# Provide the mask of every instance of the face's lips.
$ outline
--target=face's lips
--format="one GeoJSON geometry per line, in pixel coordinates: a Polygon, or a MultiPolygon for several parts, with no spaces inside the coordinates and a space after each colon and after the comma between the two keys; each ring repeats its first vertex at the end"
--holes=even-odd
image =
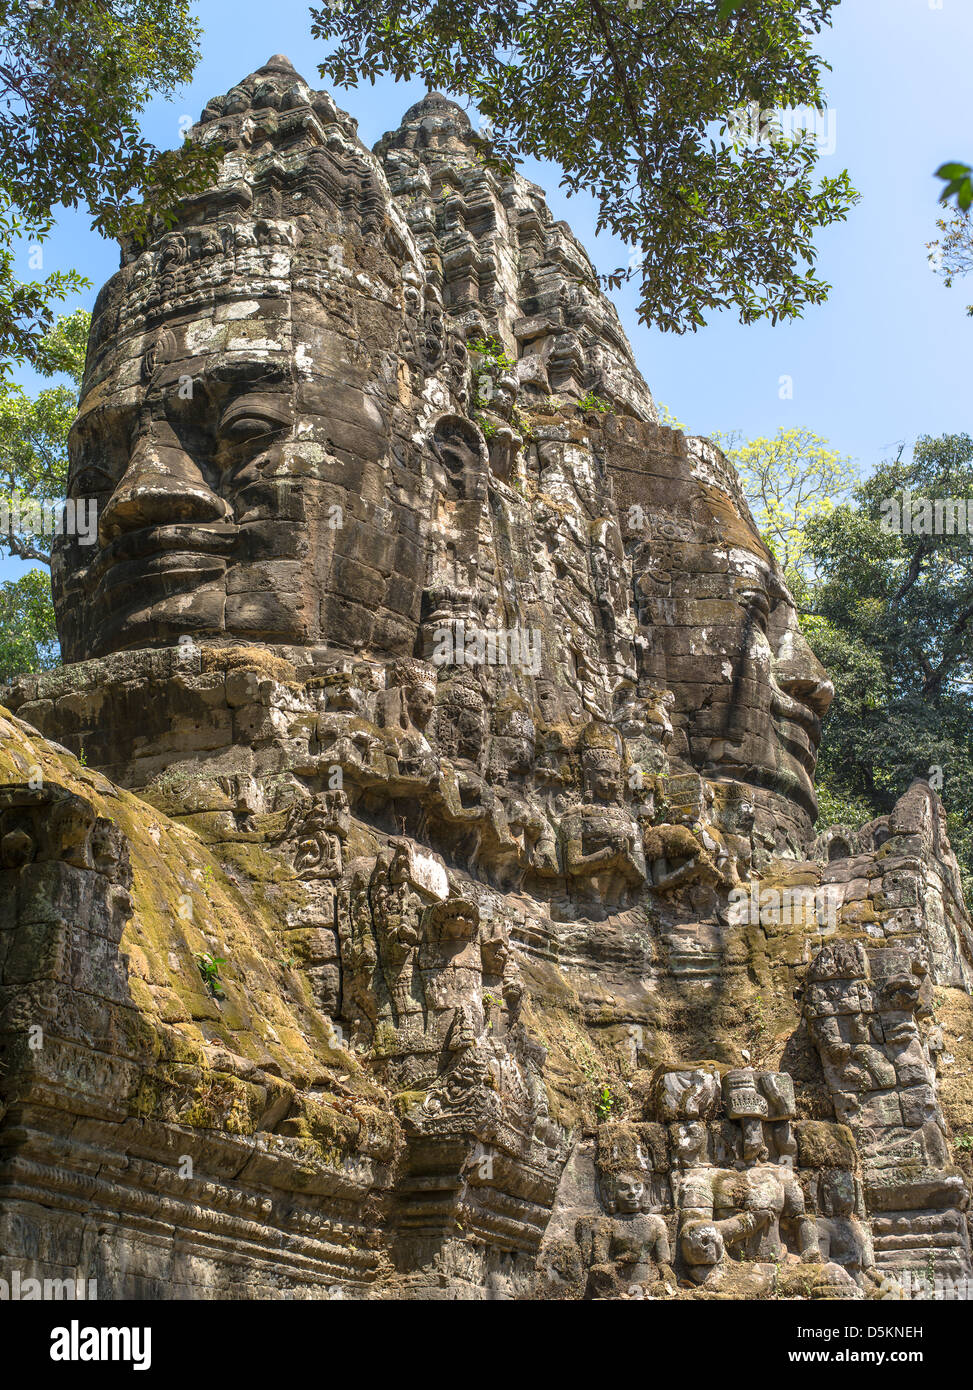
{"type": "Polygon", "coordinates": [[[218,557],[170,553],[120,564],[113,567],[97,585],[96,596],[116,609],[129,604],[133,598],[138,606],[143,605],[151,594],[153,603],[157,598],[160,585],[164,594],[174,593],[177,588],[188,593],[223,578],[226,572],[226,562],[218,557]]]}
{"type": "MultiPolygon", "coordinates": [[[[113,540],[99,552],[91,567],[90,573],[93,580],[101,585],[116,567],[123,567],[128,571],[133,561],[144,562],[152,557],[175,556],[208,556],[225,559],[230,556],[239,535],[239,527],[223,523],[151,527],[124,533],[113,540]]],[[[160,568],[175,569],[176,565],[165,567],[160,568]]]]}
{"type": "Polygon", "coordinates": [[[771,710],[779,746],[790,758],[793,764],[802,770],[812,797],[818,750],[821,739],[821,720],[808,705],[775,688],[772,700],[771,710]]]}
{"type": "Polygon", "coordinates": [[[820,734],[820,721],[807,706],[775,690],[772,705],[773,728],[779,760],[772,766],[762,759],[754,762],[753,755],[759,750],[747,748],[746,742],[724,740],[710,763],[722,773],[748,784],[765,788],[796,802],[813,818],[817,811],[813,783],[820,734]]]}

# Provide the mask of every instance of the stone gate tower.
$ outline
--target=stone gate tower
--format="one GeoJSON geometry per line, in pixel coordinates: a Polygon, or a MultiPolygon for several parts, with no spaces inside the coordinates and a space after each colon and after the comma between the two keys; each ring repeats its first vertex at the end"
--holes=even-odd
{"type": "Polygon", "coordinates": [[[934,1270],[959,1288],[970,1273],[968,1103],[954,1078],[970,1039],[973,938],[938,796],[923,782],[863,830],[815,827],[814,763],[833,688],[802,637],[792,599],[724,457],[712,443],[663,427],[616,314],[580,246],[531,182],[494,171],[461,108],[431,93],[369,152],[350,118],[278,56],[205,108],[192,138],[223,147],[219,182],[137,247],[98,296],[71,459],[69,496],[97,503],[97,544],[65,538],[55,557],[55,599],[66,666],[5,688],[0,758],[0,1267],[98,1277],[100,1296],[582,1297],[762,1295],[776,1278],[796,1297],[881,1296],[934,1270]]]}

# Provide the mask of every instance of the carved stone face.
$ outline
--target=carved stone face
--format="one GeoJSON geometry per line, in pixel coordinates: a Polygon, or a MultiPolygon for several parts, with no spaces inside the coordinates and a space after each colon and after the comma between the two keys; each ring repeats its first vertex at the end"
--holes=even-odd
{"type": "Polygon", "coordinates": [[[678,1123],[672,1127],[672,1136],[674,1156],[679,1165],[684,1168],[690,1167],[699,1161],[704,1149],[706,1137],[706,1127],[701,1121],[678,1123]]]}
{"type": "Polygon", "coordinates": [[[436,735],[439,748],[450,756],[475,762],[480,758],[486,732],[486,716],[484,695],[478,683],[473,679],[458,677],[440,688],[441,694],[436,713],[436,735]]]}
{"type": "Polygon", "coordinates": [[[517,401],[518,389],[517,379],[509,376],[501,376],[497,382],[493,397],[490,403],[492,410],[506,420],[510,422],[517,401]]]}
{"type": "MultiPolygon", "coordinates": [[[[587,412],[576,438],[542,440],[533,463],[557,524],[548,543],[536,517],[509,504],[492,511],[487,441],[457,387],[464,335],[483,306],[449,248],[453,218],[481,209],[464,232],[492,257],[507,214],[467,144],[468,121],[441,97],[418,105],[372,155],[327,95],[310,91],[290,66],[275,60],[208,107],[196,136],[221,140],[228,152],[218,186],[181,211],[181,222],[128,260],[98,298],[80,415],[72,434],[68,496],[97,502],[98,544],[59,538],[53,568],[60,636],[67,661],[191,638],[327,647],[379,661],[429,656],[437,628],[541,625],[543,682],[521,693],[547,723],[580,723],[584,710],[641,741],[656,739],[674,765],[753,794],[757,837],[767,853],[796,847],[814,815],[812,767],[831,688],[797,628],[796,612],[723,458],[712,446],[654,426],[651,400],[618,338],[606,301],[585,300],[604,341],[588,347],[573,333],[503,344],[519,359],[542,352],[564,389],[611,358],[625,413],[587,412]],[[468,159],[469,196],[431,214],[438,220],[423,253],[409,228],[422,175],[432,189],[440,151],[468,159]]],[[[487,728],[478,695],[438,696],[443,755],[479,761],[487,728]]],[[[536,290],[497,274],[497,313],[504,324],[541,322],[526,306],[536,290]]],[[[612,805],[624,798],[619,767],[586,770],[588,799],[612,805]]],[[[409,691],[409,719],[420,730],[429,723],[429,694],[409,691]]],[[[518,391],[514,375],[499,381],[496,408],[508,415],[518,391]]],[[[525,212],[537,193],[516,186],[525,212]]]]}
{"type": "Polygon", "coordinates": [[[822,1180],[822,1203],[827,1214],[836,1217],[847,1217],[853,1214],[856,1200],[855,1178],[850,1172],[837,1170],[824,1173],[822,1180]]]}
{"type": "Polygon", "coordinates": [[[683,1232],[681,1239],[682,1251],[687,1264],[694,1269],[704,1272],[718,1264],[722,1258],[724,1250],[723,1240],[717,1226],[709,1224],[699,1224],[691,1226],[683,1232]]]}
{"type": "Polygon", "coordinates": [[[388,870],[388,880],[390,884],[399,885],[408,881],[410,874],[410,856],[408,843],[396,839],[392,844],[393,855],[388,870]]]}
{"type": "Polygon", "coordinates": [[[452,499],[462,499],[475,494],[478,480],[482,476],[484,448],[473,426],[463,418],[448,416],[438,423],[430,442],[431,453],[442,467],[441,487],[444,495],[452,499]]]}
{"type": "Polygon", "coordinates": [[[172,645],[183,635],[298,644],[325,642],[354,651],[371,645],[392,655],[412,656],[425,549],[389,503],[388,459],[397,461],[397,502],[408,508],[418,453],[402,402],[429,364],[410,369],[406,346],[419,328],[405,291],[418,277],[416,253],[404,231],[382,237],[390,205],[389,192],[347,118],[325,94],[311,92],[288,64],[274,60],[205,111],[198,138],[218,138],[229,151],[220,184],[183,212],[183,221],[129,259],[103,290],[95,307],[84,394],[71,438],[68,497],[94,499],[100,519],[96,546],[61,540],[53,567],[63,650],[68,661],[139,646],[172,645]],[[262,173],[273,144],[289,153],[275,185],[262,173]],[[352,288],[367,246],[370,295],[352,288]]]}
{"type": "Polygon", "coordinates": [[[636,1213],[640,1211],[645,1190],[643,1181],[638,1175],[630,1173],[620,1173],[613,1180],[614,1198],[614,1204],[617,1212],[627,1215],[636,1213]]]}
{"type": "Polygon", "coordinates": [[[162,362],[153,336],[110,344],[101,359],[99,379],[86,393],[72,436],[69,496],[95,498],[99,513],[98,544],[89,548],[68,544],[61,550],[56,578],[68,655],[178,642],[179,636],[201,634],[300,644],[317,639],[336,617],[350,635],[371,625],[364,611],[383,601],[382,586],[365,583],[364,530],[352,522],[359,507],[353,490],[369,493],[367,458],[378,459],[388,450],[388,414],[376,392],[334,380],[329,365],[344,346],[321,307],[274,302],[252,305],[246,317],[220,326],[215,303],[199,303],[193,315],[165,331],[162,362]],[[351,475],[338,461],[350,445],[358,455],[351,475]]]}
{"type": "Polygon", "coordinates": [[[365,708],[365,691],[349,672],[334,672],[325,677],[326,707],[329,712],[338,711],[361,714],[365,708]]]}
{"type": "MultiPolygon", "coordinates": [[[[619,508],[627,527],[640,622],[648,640],[650,675],[674,692],[676,736],[668,749],[714,780],[736,782],[751,788],[764,826],[774,826],[774,812],[790,801],[798,815],[814,816],[813,775],[823,719],[834,690],[799,629],[795,605],[759,535],[732,474],[719,452],[706,441],[690,440],[647,460],[653,476],[629,483],[632,508],[619,508]]],[[[790,830],[786,813],[779,828],[782,834],[790,830]]]]}
{"type": "MultiPolygon", "coordinates": [[[[799,630],[793,602],[769,564],[760,557],[740,551],[737,556],[738,574],[724,577],[725,598],[690,600],[691,610],[698,614],[698,646],[722,677],[718,687],[723,699],[693,711],[687,727],[693,763],[705,772],[711,771],[792,798],[809,810],[813,807],[813,775],[823,718],[834,690],[799,630]]],[[[711,575],[695,575],[695,587],[702,588],[711,575]]]]}
{"type": "Polygon", "coordinates": [[[492,724],[491,761],[491,778],[496,781],[506,781],[511,775],[520,776],[529,774],[534,764],[536,744],[536,733],[534,723],[526,709],[501,704],[494,708],[492,724]]]}
{"type": "Polygon", "coordinates": [[[621,777],[621,760],[602,751],[584,757],[584,782],[586,795],[592,802],[608,804],[618,800],[621,777]]]}
{"type": "Polygon", "coordinates": [[[435,686],[423,683],[415,682],[405,687],[405,699],[410,720],[416,729],[424,730],[429,723],[435,703],[435,686]]]}

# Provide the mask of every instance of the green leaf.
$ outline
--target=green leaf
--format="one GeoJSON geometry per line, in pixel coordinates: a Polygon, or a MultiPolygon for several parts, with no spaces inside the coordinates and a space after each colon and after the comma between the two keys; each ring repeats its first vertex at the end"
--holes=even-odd
{"type": "Polygon", "coordinates": [[[971,166],[957,162],[950,162],[942,164],[934,176],[942,179],[953,180],[960,179],[971,172],[971,166]]]}
{"type": "Polygon", "coordinates": [[[973,179],[968,173],[952,179],[942,191],[939,201],[945,204],[952,197],[956,197],[957,205],[962,212],[967,212],[973,202],[973,179]]]}

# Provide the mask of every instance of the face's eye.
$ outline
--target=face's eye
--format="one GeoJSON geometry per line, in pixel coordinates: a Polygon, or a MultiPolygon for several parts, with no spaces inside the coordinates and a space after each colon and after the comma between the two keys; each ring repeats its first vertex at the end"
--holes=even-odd
{"type": "Polygon", "coordinates": [[[750,619],[766,633],[770,615],[770,605],[766,594],[759,590],[749,590],[740,595],[750,619]]]}
{"type": "Polygon", "coordinates": [[[221,425],[220,433],[221,437],[231,442],[244,442],[277,433],[284,426],[279,422],[273,422],[261,416],[247,413],[236,417],[231,421],[221,425]]]}
{"type": "Polygon", "coordinates": [[[223,413],[218,430],[219,438],[230,444],[253,442],[270,438],[289,428],[291,423],[290,413],[283,404],[268,398],[247,397],[232,403],[223,413]]]}
{"type": "Polygon", "coordinates": [[[133,412],[130,408],[108,405],[85,411],[73,424],[69,436],[70,467],[68,477],[68,496],[74,498],[102,496],[112,493],[126,470],[131,453],[131,437],[133,412]]]}

